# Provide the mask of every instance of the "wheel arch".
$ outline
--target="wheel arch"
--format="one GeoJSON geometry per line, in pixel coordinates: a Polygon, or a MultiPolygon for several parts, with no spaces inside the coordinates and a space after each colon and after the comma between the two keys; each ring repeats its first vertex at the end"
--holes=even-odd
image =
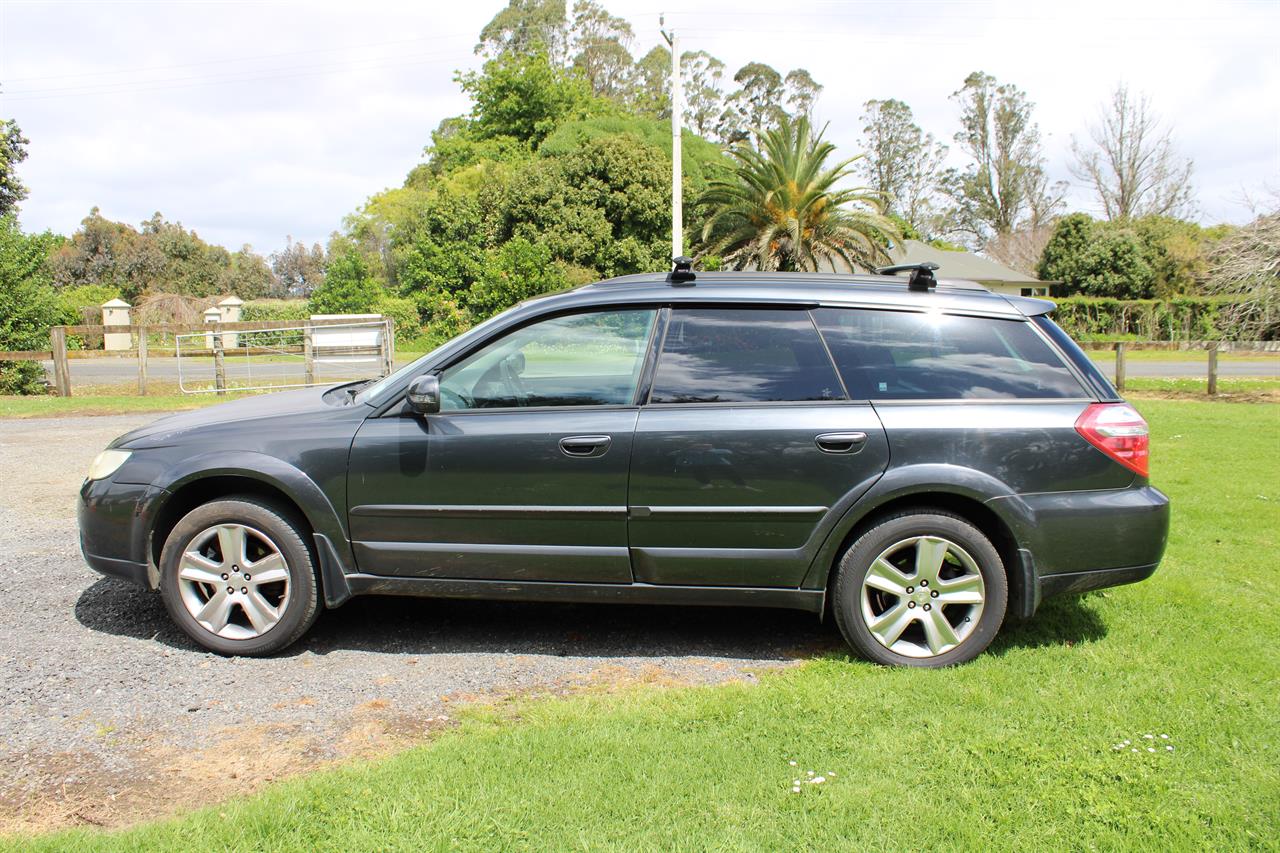
{"type": "Polygon", "coordinates": [[[1010,497],[1014,493],[1005,484],[981,472],[944,465],[928,465],[891,472],[849,510],[828,536],[808,572],[802,587],[829,590],[841,557],[853,542],[885,516],[910,509],[939,509],[958,516],[972,524],[991,541],[1002,561],[1009,583],[1011,604],[1023,600],[1029,581],[1016,531],[1025,527],[1021,519],[1006,517],[1023,506],[1021,501],[1000,501],[996,510],[990,502],[995,497],[1010,497]]]}
{"type": "Polygon", "coordinates": [[[153,565],[157,565],[166,538],[180,519],[197,506],[213,500],[239,495],[254,497],[276,506],[294,517],[296,522],[305,526],[304,537],[323,571],[321,581],[332,575],[327,564],[336,558],[340,574],[353,564],[345,529],[338,512],[320,487],[302,471],[278,459],[260,454],[245,453],[232,458],[219,453],[216,465],[203,464],[200,458],[189,460],[180,471],[175,471],[164,488],[166,496],[156,511],[153,522],[147,532],[146,553],[153,565]]]}

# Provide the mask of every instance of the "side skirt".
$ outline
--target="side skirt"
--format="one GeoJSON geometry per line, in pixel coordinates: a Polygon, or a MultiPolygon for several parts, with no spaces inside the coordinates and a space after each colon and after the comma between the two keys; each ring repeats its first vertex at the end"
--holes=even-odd
{"type": "Polygon", "coordinates": [[[389,577],[362,574],[349,574],[343,579],[352,595],[396,595],[464,599],[486,599],[554,602],[769,607],[802,610],[818,614],[822,613],[824,593],[820,590],[760,588],[683,586],[639,584],[605,584],[541,582],[518,582],[491,580],[389,577]]]}

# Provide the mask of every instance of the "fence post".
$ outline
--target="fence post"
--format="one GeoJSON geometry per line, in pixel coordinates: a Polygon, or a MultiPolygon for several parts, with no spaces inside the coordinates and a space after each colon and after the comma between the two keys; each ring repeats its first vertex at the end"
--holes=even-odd
{"type": "Polygon", "coordinates": [[[213,346],[215,370],[215,387],[219,396],[225,396],[226,392],[226,383],[225,360],[223,336],[220,332],[213,335],[213,346]]]}
{"type": "Polygon", "coordinates": [[[1115,384],[1117,392],[1123,392],[1125,387],[1126,374],[1125,347],[1124,341],[1115,343],[1115,384]]]}
{"type": "Polygon", "coordinates": [[[1209,396],[1216,396],[1218,392],[1217,390],[1218,370],[1218,342],[1212,340],[1208,345],[1208,365],[1207,390],[1209,396]]]}
{"type": "Polygon", "coordinates": [[[394,370],[394,321],[390,317],[383,320],[385,328],[383,337],[384,359],[384,375],[390,375],[394,370]]]}
{"type": "Polygon", "coordinates": [[[138,329],[138,392],[140,396],[147,396],[147,369],[148,347],[148,332],[145,326],[138,329]]]}
{"type": "Polygon", "coordinates": [[[315,364],[313,335],[312,331],[313,327],[311,322],[308,320],[304,322],[304,381],[306,385],[310,385],[314,384],[315,378],[315,364]]]}
{"type": "Polygon", "coordinates": [[[67,357],[66,331],[64,327],[56,326],[51,328],[50,336],[52,357],[54,368],[55,388],[58,395],[64,397],[71,397],[71,390],[69,368],[67,357]]]}

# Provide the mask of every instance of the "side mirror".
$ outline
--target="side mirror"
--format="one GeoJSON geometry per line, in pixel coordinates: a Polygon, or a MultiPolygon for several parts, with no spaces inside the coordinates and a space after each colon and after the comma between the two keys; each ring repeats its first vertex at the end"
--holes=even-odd
{"type": "Polygon", "coordinates": [[[416,414],[426,415],[440,412],[440,390],[438,377],[434,375],[423,375],[414,380],[409,387],[407,393],[407,401],[409,409],[416,414]]]}

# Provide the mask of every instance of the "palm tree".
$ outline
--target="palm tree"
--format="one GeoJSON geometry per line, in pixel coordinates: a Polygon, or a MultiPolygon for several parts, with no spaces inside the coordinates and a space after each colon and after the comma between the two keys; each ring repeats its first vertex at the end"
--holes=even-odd
{"type": "Polygon", "coordinates": [[[794,120],[786,119],[760,137],[759,150],[740,144],[728,152],[736,161],[728,178],[712,180],[698,202],[711,210],[702,232],[703,254],[719,254],[735,269],[798,271],[870,268],[888,260],[887,246],[900,239],[896,225],[881,213],[882,203],[878,194],[865,188],[836,188],[836,184],[850,175],[854,157],[828,167],[826,162],[836,146],[821,139],[825,130],[814,135],[807,116],[794,120]]]}

